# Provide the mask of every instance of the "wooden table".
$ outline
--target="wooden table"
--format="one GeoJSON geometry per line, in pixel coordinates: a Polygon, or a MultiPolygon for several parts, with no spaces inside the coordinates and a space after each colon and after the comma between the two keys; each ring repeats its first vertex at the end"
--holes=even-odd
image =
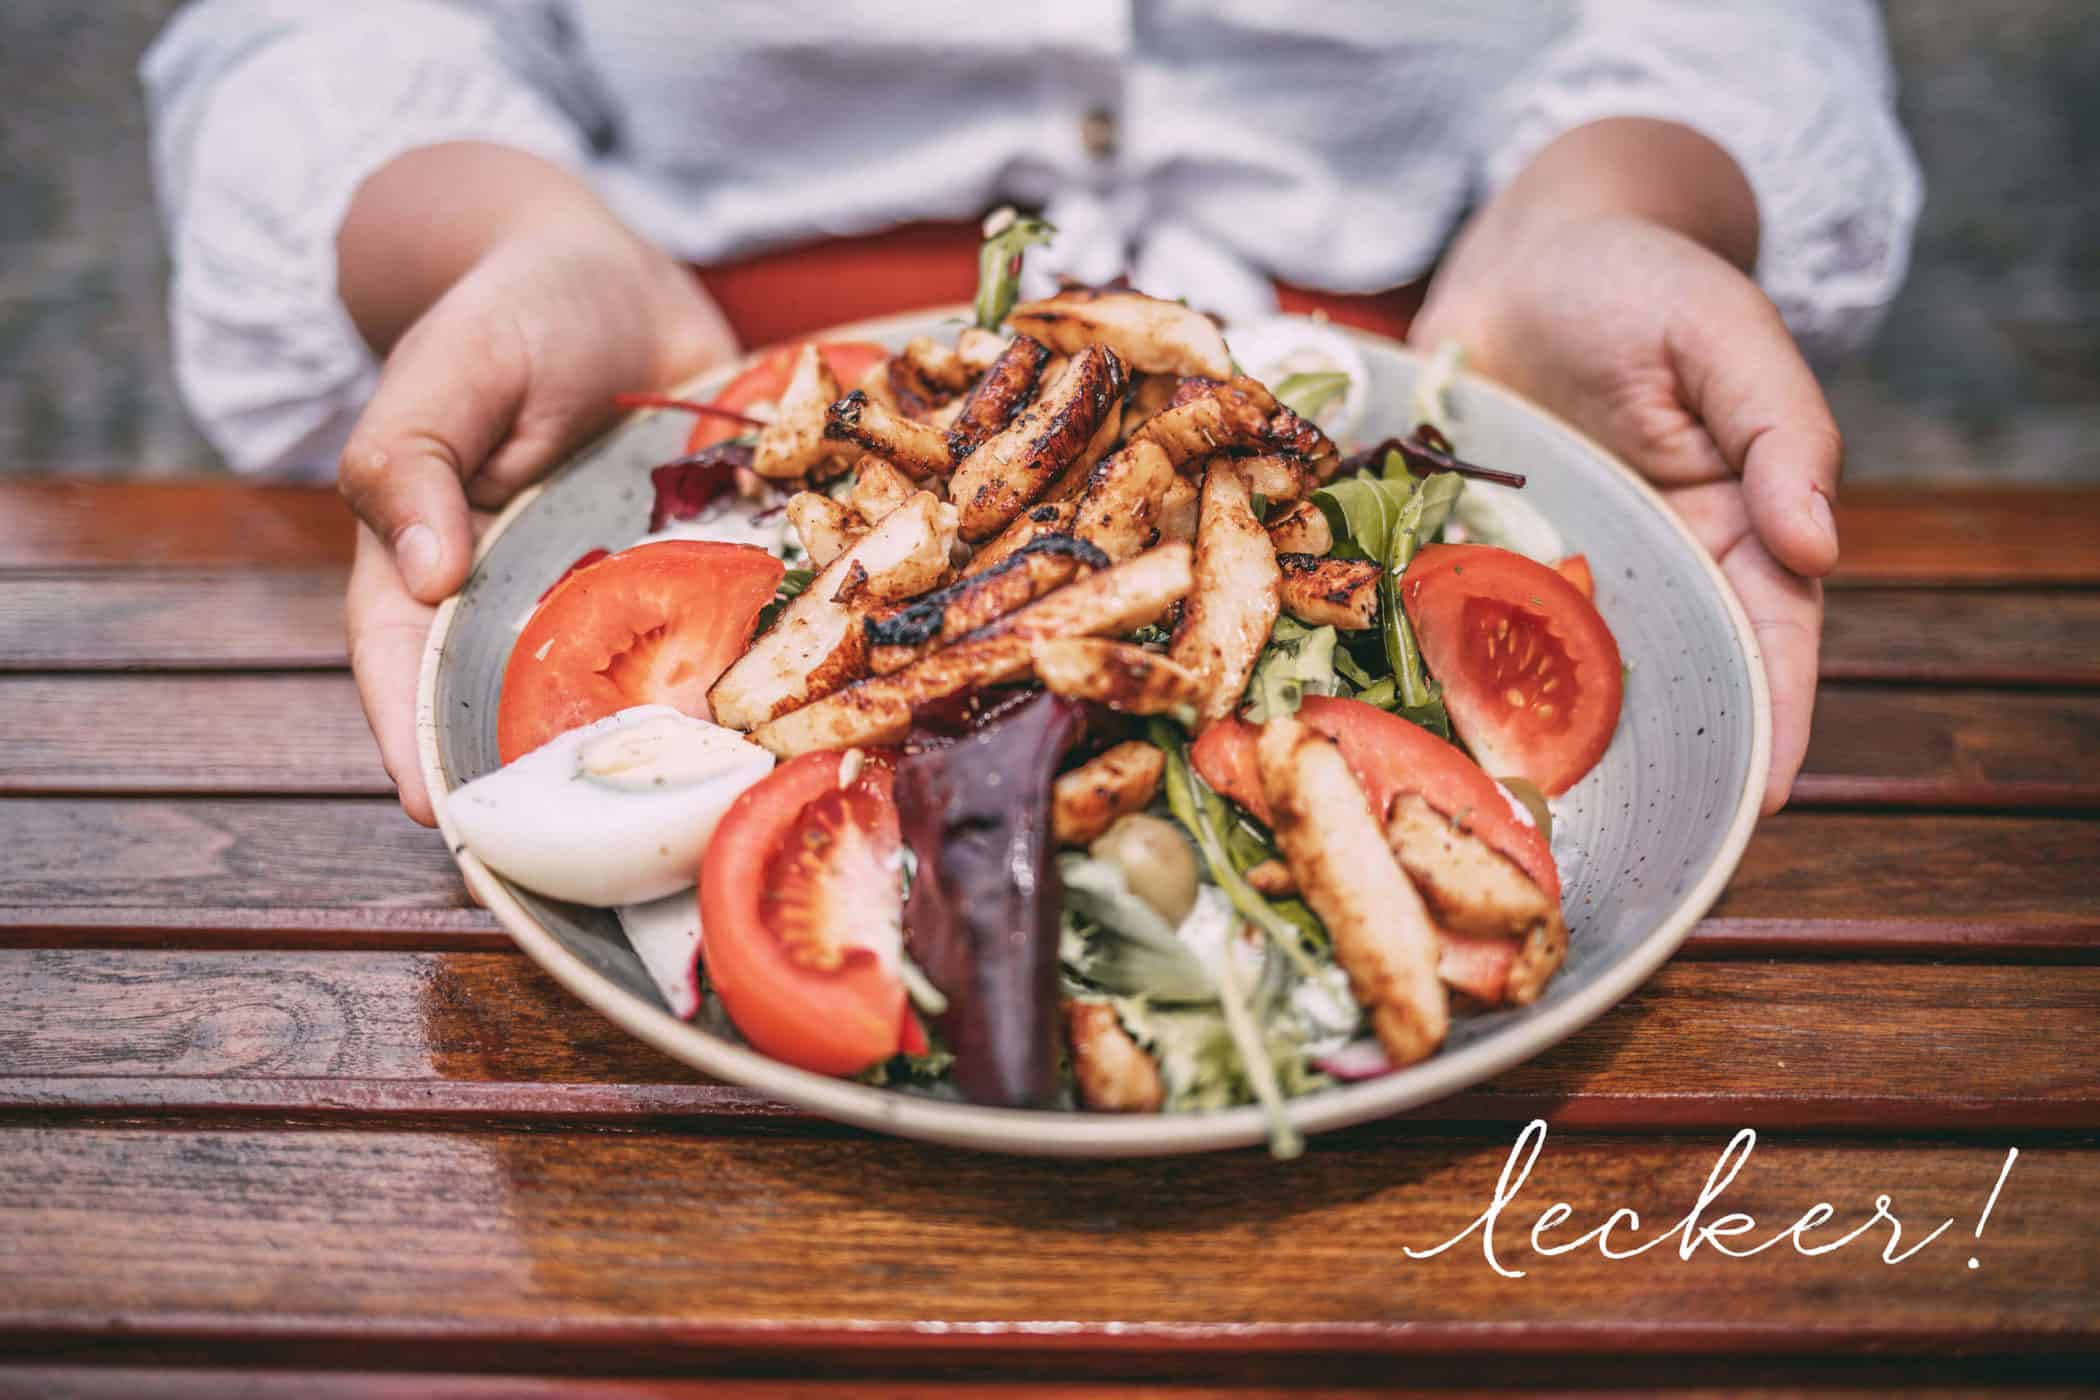
{"type": "MultiPolygon", "coordinates": [[[[933,1150],[837,1128],[702,1080],[574,1004],[468,902],[441,841],[397,814],[345,673],[339,608],[347,521],[331,494],[207,485],[0,487],[0,1346],[0,1392],[223,1395],[241,1370],[321,1395],[571,1393],[563,1377],[731,1375],[759,1394],[792,1377],[887,1379],[910,1392],[1080,1376],[1108,1395],[1143,1380],[1344,1388],[1367,1383],[1955,1383],[2100,1372],[2100,494],[1857,490],[1840,513],[1849,554],[1831,601],[1815,745],[1793,809],[1763,823],[1730,890],[1673,963],[1584,1034],[1494,1082],[1403,1119],[1322,1139],[1290,1166],[1253,1153],[1135,1164],[1041,1164],[933,1150]],[[1947,1232],[1904,1263],[1884,1264],[1885,1231],[1814,1258],[1785,1243],[1752,1257],[1532,1253],[1532,1221],[1555,1200],[1574,1208],[1552,1245],[1632,1208],[1646,1239],[1688,1211],[1725,1143],[1742,1127],[1761,1137],[1721,1204],[1774,1235],[1819,1200],[1837,1208],[1825,1241],[1890,1197],[1908,1248],[1942,1219],[1947,1232]],[[1416,1260],[1486,1210],[1518,1132],[1536,1115],[1552,1126],[1532,1176],[1497,1228],[1505,1279],[1467,1242],[1416,1260]],[[2011,1147],[2020,1152],[1979,1240],[1974,1228],[2011,1147]]],[[[591,1393],[668,1393],[643,1381],[591,1393]]]]}

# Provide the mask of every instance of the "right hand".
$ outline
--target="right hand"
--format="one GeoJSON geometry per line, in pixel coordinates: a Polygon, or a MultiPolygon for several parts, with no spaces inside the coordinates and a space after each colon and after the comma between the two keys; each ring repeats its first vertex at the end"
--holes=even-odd
{"type": "Polygon", "coordinates": [[[434,606],[461,586],[472,563],[475,533],[470,507],[497,508],[610,418],[618,392],[663,388],[732,356],[737,348],[726,323],[686,269],[610,221],[512,237],[487,251],[406,331],[388,354],[377,389],[340,459],[339,488],[361,521],[346,605],[350,658],[363,707],[405,812],[425,826],[435,821],[418,758],[413,717],[418,676],[434,606]]]}

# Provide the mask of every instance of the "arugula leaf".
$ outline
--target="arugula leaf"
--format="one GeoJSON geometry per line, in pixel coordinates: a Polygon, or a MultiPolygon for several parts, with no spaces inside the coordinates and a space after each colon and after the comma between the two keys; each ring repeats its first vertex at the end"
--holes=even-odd
{"type": "Polygon", "coordinates": [[[997,330],[1018,299],[1018,282],[1025,248],[1048,243],[1057,230],[1039,218],[1017,215],[1005,208],[986,219],[984,240],[980,248],[978,292],[973,306],[977,325],[988,330],[997,330]]]}
{"type": "Polygon", "coordinates": [[[1350,386],[1350,375],[1340,371],[1318,371],[1291,374],[1278,383],[1272,391],[1277,401],[1303,418],[1311,418],[1336,398],[1346,393],[1350,386]]]}
{"type": "Polygon", "coordinates": [[[1272,630],[1270,640],[1257,660],[1249,687],[1249,701],[1243,713],[1252,723],[1262,723],[1272,717],[1295,715],[1304,694],[1334,695],[1339,688],[1335,673],[1337,631],[1331,624],[1311,629],[1291,618],[1279,616],[1272,630]]]}
{"type": "Polygon", "coordinates": [[[1399,507],[1393,487],[1365,473],[1333,481],[1314,492],[1313,499],[1327,520],[1336,543],[1334,554],[1382,560],[1399,507]]]}

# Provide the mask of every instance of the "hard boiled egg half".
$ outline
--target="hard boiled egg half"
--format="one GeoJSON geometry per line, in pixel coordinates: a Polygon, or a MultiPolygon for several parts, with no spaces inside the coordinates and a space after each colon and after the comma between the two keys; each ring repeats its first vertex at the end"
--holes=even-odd
{"type": "Polygon", "coordinates": [[[566,734],[453,792],[448,811],[468,851],[516,884],[555,899],[606,907],[658,899],[694,885],[701,853],[729,804],[773,767],[773,756],[735,731],[687,716],[665,705],[632,707],[566,734]]]}

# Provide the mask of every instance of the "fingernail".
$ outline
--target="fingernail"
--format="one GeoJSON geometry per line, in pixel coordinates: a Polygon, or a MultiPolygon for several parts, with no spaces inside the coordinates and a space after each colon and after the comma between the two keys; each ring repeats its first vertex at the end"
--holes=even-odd
{"type": "Polygon", "coordinates": [[[394,549],[398,568],[412,592],[422,594],[433,586],[441,561],[441,546],[435,534],[427,525],[414,524],[405,528],[396,536],[394,549]]]}
{"type": "Polygon", "coordinates": [[[1838,537],[1830,502],[1820,491],[1812,491],[1808,514],[1828,548],[1835,553],[1838,547],[1838,537]]]}

